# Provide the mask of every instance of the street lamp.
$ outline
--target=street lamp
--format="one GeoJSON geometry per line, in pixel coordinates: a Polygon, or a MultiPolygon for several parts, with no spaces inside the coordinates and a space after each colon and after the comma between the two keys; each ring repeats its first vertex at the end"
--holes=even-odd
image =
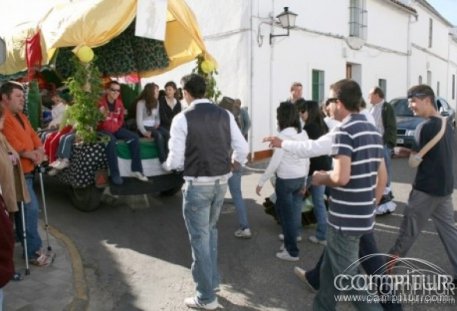
{"type": "Polygon", "coordinates": [[[295,21],[297,14],[290,11],[289,11],[288,7],[284,7],[284,11],[275,17],[277,17],[278,18],[282,28],[287,29],[287,33],[283,34],[274,34],[270,33],[270,46],[272,43],[272,38],[274,37],[285,36],[289,36],[290,32],[290,29],[295,27],[295,21]]]}

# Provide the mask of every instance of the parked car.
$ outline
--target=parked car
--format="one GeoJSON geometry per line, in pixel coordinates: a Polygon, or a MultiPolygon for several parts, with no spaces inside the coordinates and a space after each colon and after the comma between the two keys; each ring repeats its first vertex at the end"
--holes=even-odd
{"type": "MultiPolygon", "coordinates": [[[[397,138],[396,143],[401,146],[412,147],[414,144],[415,138],[414,138],[417,126],[425,119],[414,115],[412,111],[409,107],[408,99],[404,97],[401,98],[396,98],[390,101],[390,104],[393,106],[396,117],[397,125],[397,138]]],[[[456,124],[455,115],[455,111],[448,103],[444,98],[438,97],[435,100],[436,105],[441,115],[447,117],[449,122],[454,129],[456,124]]]]}

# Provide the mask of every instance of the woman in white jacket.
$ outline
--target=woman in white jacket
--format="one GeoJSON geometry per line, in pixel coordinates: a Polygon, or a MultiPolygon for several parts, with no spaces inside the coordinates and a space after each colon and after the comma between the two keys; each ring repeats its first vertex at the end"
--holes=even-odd
{"type": "MultiPolygon", "coordinates": [[[[277,178],[275,185],[275,190],[277,198],[276,203],[279,214],[284,237],[284,248],[275,255],[280,259],[290,261],[298,261],[298,257],[299,251],[297,245],[296,239],[301,222],[301,215],[303,196],[302,192],[309,169],[309,159],[304,159],[282,149],[276,149],[265,172],[261,177],[258,183],[256,190],[258,196],[266,181],[275,174],[277,178]]],[[[299,141],[304,141],[308,139],[306,132],[302,131],[298,111],[295,105],[285,102],[280,104],[277,110],[277,120],[280,133],[279,136],[283,139],[299,141]]]]}
{"type": "Polygon", "coordinates": [[[169,137],[169,132],[164,128],[160,126],[159,101],[158,103],[159,87],[154,83],[147,83],[137,100],[136,107],[136,122],[138,131],[145,137],[154,139],[158,149],[158,156],[160,163],[165,162],[168,153],[166,144],[167,144],[169,137]]]}

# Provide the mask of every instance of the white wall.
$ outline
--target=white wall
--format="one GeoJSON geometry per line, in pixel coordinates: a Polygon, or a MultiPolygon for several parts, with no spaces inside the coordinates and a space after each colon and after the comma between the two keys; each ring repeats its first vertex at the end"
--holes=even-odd
{"type": "MultiPolygon", "coordinates": [[[[294,80],[303,83],[304,97],[311,98],[312,84],[312,69],[325,71],[325,91],[327,95],[330,84],[346,77],[346,63],[360,64],[360,82],[364,96],[381,79],[387,80],[387,99],[404,96],[409,86],[416,84],[420,74],[426,82],[428,67],[433,71],[432,88],[436,89],[436,82],[440,81],[440,94],[448,98],[450,103],[455,106],[457,102],[450,99],[452,73],[457,74],[457,42],[449,39],[447,25],[418,4],[414,4],[419,16],[417,21],[406,11],[385,0],[365,0],[368,12],[366,45],[358,50],[351,49],[345,40],[349,33],[349,0],[289,0],[228,0],[224,1],[202,0],[187,0],[197,18],[208,49],[219,63],[217,82],[223,95],[240,98],[245,106],[249,107],[253,125],[250,134],[251,151],[267,150],[267,145],[261,142],[263,137],[276,133],[276,109],[280,102],[288,98],[290,85],[294,80]],[[269,35],[272,31],[276,34],[286,33],[281,27],[271,27],[272,18],[282,12],[284,6],[288,6],[290,11],[297,13],[296,28],[290,31],[290,37],[273,37],[273,45],[269,44],[269,35]],[[431,15],[434,27],[433,47],[428,50],[428,19],[431,15]],[[420,48],[412,48],[412,54],[408,57],[408,41],[420,48]],[[408,27],[410,17],[412,21],[409,34],[408,27]],[[448,56],[455,61],[448,63],[448,56]]],[[[181,67],[167,74],[152,79],[160,85],[171,79],[177,82],[194,67],[193,63],[181,67]]]]}

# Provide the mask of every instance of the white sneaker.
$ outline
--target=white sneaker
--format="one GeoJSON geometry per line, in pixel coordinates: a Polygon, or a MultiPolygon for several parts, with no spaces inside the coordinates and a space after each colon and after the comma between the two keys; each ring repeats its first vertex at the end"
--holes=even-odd
{"type": "Polygon", "coordinates": [[[190,298],[185,298],[184,303],[187,307],[196,309],[207,310],[216,310],[219,306],[217,299],[217,298],[213,301],[209,303],[203,303],[199,302],[197,297],[188,297],[190,298]]]}
{"type": "MultiPolygon", "coordinates": [[[[278,235],[279,239],[279,240],[284,241],[284,236],[282,233],[278,235]]],[[[300,235],[296,237],[296,241],[299,242],[303,241],[302,240],[302,238],[300,235]]]]}
{"type": "Polygon", "coordinates": [[[298,261],[300,257],[296,256],[295,257],[290,255],[287,250],[284,249],[283,251],[276,253],[276,257],[282,260],[289,261],[298,261]]]}
{"type": "Polygon", "coordinates": [[[308,238],[312,243],[319,244],[325,246],[327,246],[327,241],[325,240],[321,240],[317,238],[317,237],[313,235],[308,238]]]}
{"type": "Polygon", "coordinates": [[[135,171],[131,173],[131,176],[136,178],[144,182],[147,182],[148,180],[149,179],[140,172],[136,171],[135,171]]]}
{"type": "Polygon", "coordinates": [[[248,239],[252,237],[252,234],[249,228],[244,228],[246,229],[239,229],[234,232],[234,236],[238,238],[241,238],[248,239]]]}
{"type": "Polygon", "coordinates": [[[53,167],[58,170],[63,170],[63,169],[68,167],[70,164],[69,159],[61,159],[58,164],[53,167]]]}

